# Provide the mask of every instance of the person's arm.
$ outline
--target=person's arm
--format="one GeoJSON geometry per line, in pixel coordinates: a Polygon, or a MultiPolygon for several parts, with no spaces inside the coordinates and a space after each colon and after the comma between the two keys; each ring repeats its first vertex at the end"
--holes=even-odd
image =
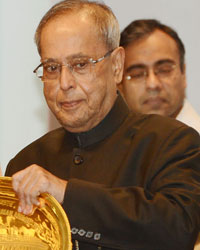
{"type": "Polygon", "coordinates": [[[77,179],[70,179],[68,183],[63,206],[69,218],[72,228],[73,237],[81,241],[86,241],[93,244],[97,243],[101,245],[118,249],[138,249],[159,250],[164,249],[169,250],[192,250],[197,233],[197,228],[200,224],[200,149],[199,138],[193,130],[182,128],[173,133],[163,144],[158,153],[156,161],[151,169],[149,178],[142,186],[126,186],[108,187],[93,183],[77,179]],[[95,235],[100,238],[97,241],[95,235]],[[94,235],[89,238],[88,235],[94,235]]]}

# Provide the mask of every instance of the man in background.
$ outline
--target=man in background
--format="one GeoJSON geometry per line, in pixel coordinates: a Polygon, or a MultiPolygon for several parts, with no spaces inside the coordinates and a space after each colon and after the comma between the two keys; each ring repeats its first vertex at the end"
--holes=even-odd
{"type": "Polygon", "coordinates": [[[153,19],[137,20],[132,22],[125,28],[121,34],[121,38],[120,45],[125,48],[125,63],[123,80],[120,88],[130,108],[131,109],[136,112],[146,114],[158,114],[175,118],[194,128],[200,133],[200,117],[185,97],[186,81],[185,50],[184,45],[177,33],[169,26],[162,24],[158,21],[153,19]]]}
{"type": "MultiPolygon", "coordinates": [[[[122,92],[131,110],[132,110],[138,113],[149,114],[158,114],[175,118],[194,128],[200,133],[200,117],[189,102],[185,97],[186,81],[185,50],[183,43],[175,30],[168,26],[163,24],[156,20],[150,19],[143,20],[137,20],[132,22],[122,31],[121,36],[120,45],[124,47],[125,51],[124,78],[119,88],[122,92]]],[[[200,240],[199,238],[194,250],[200,250],[200,240]]]]}

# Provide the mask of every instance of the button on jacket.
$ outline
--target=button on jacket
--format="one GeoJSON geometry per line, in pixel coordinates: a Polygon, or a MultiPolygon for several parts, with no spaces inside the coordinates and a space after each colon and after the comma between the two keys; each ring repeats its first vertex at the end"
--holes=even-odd
{"type": "Polygon", "coordinates": [[[200,137],[196,131],[179,122],[172,119],[155,115],[137,115],[129,111],[121,96],[118,96],[114,106],[110,112],[98,126],[87,132],[77,134],[69,133],[63,127],[48,133],[25,148],[14,158],[9,163],[6,172],[9,176],[31,164],[38,164],[60,178],[68,180],[63,206],[71,223],[72,236],[79,248],[84,250],[101,249],[148,250],[192,250],[195,242],[200,221],[200,137]]]}

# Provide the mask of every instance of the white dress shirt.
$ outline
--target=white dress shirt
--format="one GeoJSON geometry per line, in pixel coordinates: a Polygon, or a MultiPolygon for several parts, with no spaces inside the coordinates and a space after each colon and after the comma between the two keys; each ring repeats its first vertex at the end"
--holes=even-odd
{"type": "Polygon", "coordinates": [[[186,100],[185,98],[183,107],[182,109],[176,118],[178,120],[184,123],[198,131],[200,135],[200,116],[194,109],[187,99],[186,100]]]}

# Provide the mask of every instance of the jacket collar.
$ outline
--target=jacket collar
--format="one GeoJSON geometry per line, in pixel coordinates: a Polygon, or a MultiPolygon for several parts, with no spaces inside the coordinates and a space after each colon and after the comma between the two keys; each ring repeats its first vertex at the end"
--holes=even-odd
{"type": "Polygon", "coordinates": [[[126,104],[120,94],[118,94],[118,96],[113,107],[107,115],[97,126],[90,130],[86,132],[80,133],[70,133],[73,138],[74,138],[75,144],[76,147],[83,148],[91,145],[103,140],[112,134],[123,122],[130,112],[127,105],[126,104]]]}

